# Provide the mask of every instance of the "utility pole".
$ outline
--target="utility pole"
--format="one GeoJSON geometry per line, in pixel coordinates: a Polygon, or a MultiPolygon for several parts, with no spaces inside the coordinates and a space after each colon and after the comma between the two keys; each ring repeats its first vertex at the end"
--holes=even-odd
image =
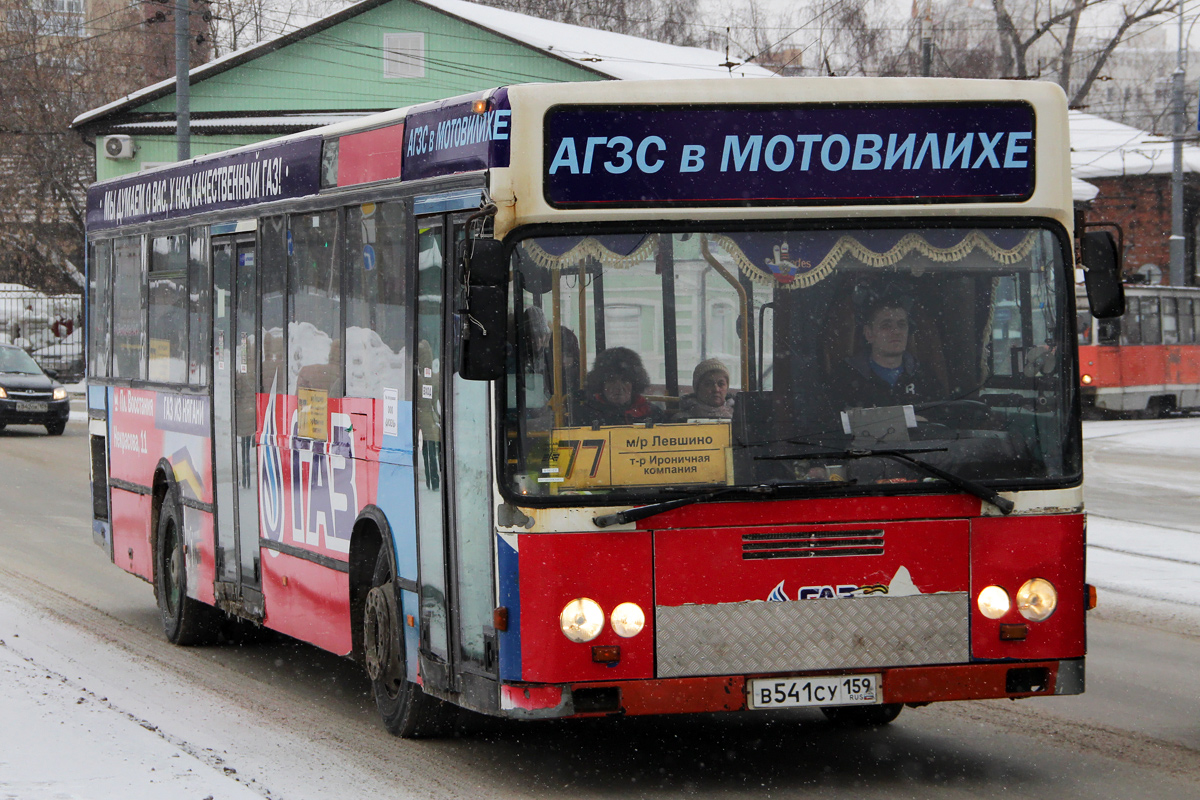
{"type": "Polygon", "coordinates": [[[920,29],[921,43],[921,76],[930,77],[932,73],[932,52],[933,48],[932,31],[932,0],[926,0],[920,29]]]}
{"type": "Polygon", "coordinates": [[[1169,242],[1170,264],[1169,284],[1182,287],[1185,283],[1185,266],[1186,244],[1184,229],[1183,141],[1185,121],[1184,81],[1186,57],[1184,27],[1183,3],[1179,2],[1179,38],[1176,69],[1173,74],[1173,159],[1172,182],[1172,228],[1169,242]]]}
{"type": "Polygon", "coordinates": [[[190,84],[189,80],[190,62],[190,27],[189,0],[175,0],[175,41],[176,61],[177,161],[190,160],[190,84]]]}

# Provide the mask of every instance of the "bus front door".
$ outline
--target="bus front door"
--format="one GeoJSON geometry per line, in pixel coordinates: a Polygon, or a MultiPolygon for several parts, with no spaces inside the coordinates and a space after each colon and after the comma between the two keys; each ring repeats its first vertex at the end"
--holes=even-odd
{"type": "Polygon", "coordinates": [[[217,605],[245,617],[261,620],[263,613],[260,566],[257,461],[255,442],[258,378],[256,253],[254,236],[214,236],[212,244],[214,291],[213,436],[216,513],[216,591],[217,605]]]}
{"type": "Polygon", "coordinates": [[[462,380],[455,367],[458,321],[445,298],[453,296],[455,242],[463,237],[465,215],[440,214],[417,217],[418,237],[416,351],[414,384],[417,442],[416,466],[422,620],[421,661],[423,681],[444,690],[486,697],[496,672],[492,613],[495,603],[492,573],[494,537],[490,512],[491,458],[489,451],[489,383],[462,380]]]}

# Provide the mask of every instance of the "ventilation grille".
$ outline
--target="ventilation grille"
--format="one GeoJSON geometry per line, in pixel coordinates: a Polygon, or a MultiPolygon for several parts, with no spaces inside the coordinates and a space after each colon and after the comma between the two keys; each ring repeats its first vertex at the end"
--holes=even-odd
{"type": "Polygon", "coordinates": [[[784,533],[764,533],[744,534],[742,538],[743,560],[802,558],[830,556],[863,556],[882,555],[884,551],[884,531],[880,529],[863,529],[865,530],[803,531],[784,533]]]}

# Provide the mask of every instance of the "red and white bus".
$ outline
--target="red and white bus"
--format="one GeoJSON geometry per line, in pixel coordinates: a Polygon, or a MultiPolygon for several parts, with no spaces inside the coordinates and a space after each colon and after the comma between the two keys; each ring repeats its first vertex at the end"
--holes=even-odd
{"type": "Polygon", "coordinates": [[[95,538],[118,566],[152,582],[171,642],[208,643],[231,618],[250,621],[364,663],[387,729],[405,737],[435,733],[451,705],[515,719],[817,707],[838,721],[885,724],[907,703],[1074,694],[1084,691],[1085,579],[1072,207],[1065,98],[1054,84],[899,78],[518,85],[383,114],[97,184],[89,190],[89,399],[95,538]],[[881,297],[902,310],[908,329],[896,402],[879,407],[835,393],[831,375],[864,354],[864,311],[881,297]],[[918,398],[907,368],[920,369],[931,394],[918,398]],[[725,384],[720,397],[699,390],[705,376],[725,384]]]}
{"type": "Polygon", "coordinates": [[[1089,311],[1084,293],[1080,289],[1077,311],[1081,390],[1085,413],[1100,412],[1130,413],[1145,417],[1160,417],[1174,412],[1200,408],[1200,289],[1188,287],[1130,284],[1125,287],[1126,309],[1121,317],[1095,320],[1089,311]]]}

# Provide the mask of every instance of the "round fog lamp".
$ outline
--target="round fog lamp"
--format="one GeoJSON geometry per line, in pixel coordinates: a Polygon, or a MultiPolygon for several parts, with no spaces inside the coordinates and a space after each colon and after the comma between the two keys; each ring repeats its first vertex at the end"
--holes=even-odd
{"type": "Polygon", "coordinates": [[[1017,593],[1016,598],[1017,607],[1021,614],[1030,621],[1039,622],[1045,620],[1053,614],[1057,605],[1057,591],[1049,581],[1041,578],[1034,578],[1024,583],[1017,593]]]}
{"type": "Polygon", "coordinates": [[[641,632],[645,624],[645,615],[643,611],[636,603],[626,602],[617,606],[613,611],[610,618],[613,629],[620,637],[631,638],[641,632]]]}
{"type": "Polygon", "coordinates": [[[978,596],[977,603],[980,612],[989,619],[999,619],[1009,612],[1011,606],[1010,599],[1005,590],[999,586],[991,585],[983,589],[978,596]]]}
{"type": "Polygon", "coordinates": [[[572,600],[565,606],[560,615],[560,626],[564,635],[573,642],[584,643],[595,639],[601,632],[604,622],[604,613],[599,604],[589,598],[584,597],[572,600]]]}

